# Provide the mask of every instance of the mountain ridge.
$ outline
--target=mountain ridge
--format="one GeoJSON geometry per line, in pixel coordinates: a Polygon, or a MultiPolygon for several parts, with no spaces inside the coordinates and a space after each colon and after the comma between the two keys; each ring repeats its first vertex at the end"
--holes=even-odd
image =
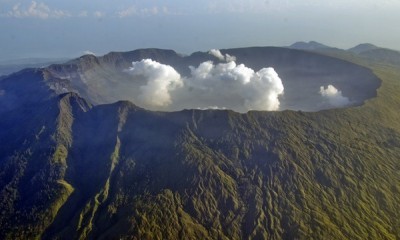
{"type": "Polygon", "coordinates": [[[307,42],[299,41],[300,42],[296,42],[289,46],[289,48],[297,49],[302,50],[312,50],[323,49],[332,48],[332,47],[325,45],[321,43],[315,41],[311,41],[307,42]]]}
{"type": "Polygon", "coordinates": [[[363,43],[349,49],[348,50],[348,51],[358,54],[360,54],[366,51],[377,49],[380,48],[372,44],[368,43],[363,43]]]}
{"type": "MultiPolygon", "coordinates": [[[[253,47],[249,48],[222,49],[221,53],[236,56],[238,64],[242,64],[256,71],[266,67],[273,67],[283,80],[286,94],[281,99],[283,109],[311,111],[332,107],[328,105],[312,106],[316,102],[321,102],[319,91],[321,85],[333,85],[339,88],[345,96],[350,98],[353,105],[359,105],[365,100],[376,95],[376,89],[380,83],[369,70],[348,62],[324,56],[318,53],[306,52],[299,50],[274,47],[253,47]],[[303,97],[305,94],[308,98],[303,97]]],[[[154,61],[171,66],[184,78],[191,77],[190,66],[196,67],[203,62],[212,61],[216,63],[225,63],[205,52],[196,52],[188,56],[181,56],[172,50],[144,49],[124,53],[111,53],[102,57],[96,57],[92,55],[88,55],[64,64],[52,65],[46,70],[57,79],[65,79],[70,83],[66,90],[79,92],[81,96],[87,99],[94,104],[112,103],[121,99],[135,102],[134,96],[139,95],[140,81],[132,82],[132,76],[127,72],[132,63],[150,57],[154,61]]],[[[187,107],[178,107],[156,109],[163,111],[176,111],[187,107]]]]}

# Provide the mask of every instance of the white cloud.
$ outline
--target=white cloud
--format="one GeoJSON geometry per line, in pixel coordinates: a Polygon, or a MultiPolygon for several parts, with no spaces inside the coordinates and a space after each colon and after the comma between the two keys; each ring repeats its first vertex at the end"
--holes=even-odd
{"type": "Polygon", "coordinates": [[[221,50],[215,49],[211,49],[208,53],[211,55],[215,56],[217,58],[222,61],[226,60],[225,59],[224,55],[219,51],[221,50]]]}
{"type": "Polygon", "coordinates": [[[117,15],[121,18],[128,17],[134,15],[136,15],[138,12],[135,6],[132,6],[128,8],[119,12],[117,12],[117,15]]]}
{"type": "Polygon", "coordinates": [[[95,56],[97,55],[93,52],[89,50],[87,50],[82,52],[84,53],[82,54],[87,55],[91,55],[95,56]]]}
{"type": "Polygon", "coordinates": [[[144,8],[139,11],[144,15],[156,15],[160,12],[159,11],[158,7],[154,7],[150,8],[144,8]]]}
{"type": "Polygon", "coordinates": [[[160,9],[162,9],[162,13],[167,15],[174,14],[165,6],[160,9]]]}
{"type": "Polygon", "coordinates": [[[231,109],[240,112],[246,112],[250,110],[279,110],[279,96],[283,94],[284,87],[280,78],[273,68],[264,68],[256,72],[242,64],[237,65],[234,61],[227,63],[222,63],[215,65],[210,61],[201,63],[198,67],[190,67],[191,71],[191,76],[182,78],[171,66],[159,63],[150,59],[146,59],[139,62],[133,62],[133,66],[129,70],[130,74],[135,77],[135,81],[145,80],[140,89],[139,97],[133,101],[143,107],[155,110],[179,110],[187,108],[194,109],[206,109],[212,106],[219,109],[231,109]]]}
{"type": "Polygon", "coordinates": [[[366,9],[370,10],[372,9],[376,10],[388,8],[398,8],[400,5],[400,0],[382,0],[378,1],[374,0],[338,0],[332,1],[310,0],[287,0],[283,1],[279,0],[249,0],[245,1],[241,0],[208,0],[204,5],[206,6],[206,10],[210,13],[235,13],[233,14],[242,13],[272,13],[277,11],[284,12],[290,10],[307,10],[311,12],[324,9],[328,9],[330,11],[336,11],[348,9],[366,9]]]}
{"type": "Polygon", "coordinates": [[[215,110],[226,110],[226,108],[222,108],[217,106],[207,106],[209,107],[200,108],[200,107],[196,109],[201,110],[210,110],[208,109],[215,110]]]}
{"type": "Polygon", "coordinates": [[[208,52],[211,56],[212,55],[217,58],[221,61],[231,62],[232,61],[236,61],[236,57],[234,56],[232,56],[228,54],[223,55],[220,51],[221,50],[216,49],[212,49],[208,52]]]}
{"type": "Polygon", "coordinates": [[[22,18],[29,18],[27,17],[44,19],[53,18],[57,18],[68,17],[72,16],[66,11],[62,10],[54,10],[50,8],[50,7],[43,3],[39,3],[35,1],[32,1],[28,8],[22,8],[20,3],[14,5],[11,11],[8,12],[7,16],[11,17],[22,18]]]}
{"type": "MultiPolygon", "coordinates": [[[[159,7],[143,8],[139,8],[134,5],[131,6],[120,11],[115,12],[115,15],[120,18],[124,18],[134,16],[150,16],[157,15],[161,14],[168,15],[172,14],[167,7],[159,7]]],[[[97,11],[93,12],[92,15],[97,18],[101,18],[106,16],[106,12],[97,10],[99,11],[97,11]]],[[[86,11],[81,11],[77,16],[81,17],[85,17],[89,16],[89,15],[88,11],[84,10],[86,11]]]]}
{"type": "Polygon", "coordinates": [[[105,13],[100,11],[95,11],[93,14],[95,17],[100,18],[104,17],[105,15],[105,13]]]}
{"type": "Polygon", "coordinates": [[[100,19],[105,17],[107,15],[105,11],[95,10],[97,11],[91,11],[84,10],[80,11],[80,12],[76,14],[76,16],[81,18],[92,17],[100,19]]]}
{"type": "Polygon", "coordinates": [[[328,100],[329,104],[335,107],[340,107],[348,105],[350,102],[348,98],[342,96],[342,92],[340,91],[332,85],[328,85],[325,89],[323,85],[322,87],[321,85],[319,93],[321,94],[321,96],[328,100]]]}
{"type": "Polygon", "coordinates": [[[85,11],[81,11],[78,15],[78,17],[88,17],[88,11],[84,10],[85,11]]]}
{"type": "MultiPolygon", "coordinates": [[[[211,13],[219,13],[223,12],[240,13],[248,12],[253,13],[258,13],[270,11],[275,5],[273,1],[265,0],[249,0],[245,1],[239,0],[212,0],[214,1],[209,1],[207,7],[207,11],[211,13]]],[[[279,1],[280,6],[281,5],[281,1],[279,1]]]]}
{"type": "Polygon", "coordinates": [[[236,57],[234,56],[228,55],[230,54],[225,54],[226,63],[227,62],[234,61],[236,61],[236,57]]]}
{"type": "Polygon", "coordinates": [[[180,74],[176,72],[174,68],[168,65],[161,64],[157,62],[150,59],[145,59],[138,62],[133,62],[131,67],[128,71],[134,76],[138,76],[144,78],[146,84],[140,87],[141,92],[139,96],[138,95],[139,104],[150,109],[156,109],[168,106],[172,103],[170,92],[176,88],[184,86],[180,74]]]}
{"type": "Polygon", "coordinates": [[[134,5],[123,10],[116,12],[116,15],[121,18],[123,18],[133,16],[147,16],[162,15],[160,14],[167,15],[173,15],[174,13],[170,11],[167,7],[163,6],[164,7],[159,7],[155,6],[150,8],[140,8],[134,5]]]}
{"type": "Polygon", "coordinates": [[[203,62],[196,68],[191,66],[191,77],[186,79],[185,78],[186,90],[189,96],[196,96],[192,104],[198,104],[201,106],[186,106],[186,108],[191,108],[196,107],[205,108],[209,106],[216,106],[223,108],[232,109],[239,112],[246,112],[250,110],[265,110],[270,111],[279,109],[280,102],[278,97],[283,94],[284,87],[280,78],[273,68],[264,68],[256,72],[242,64],[237,65],[234,61],[227,63],[222,63],[215,65],[211,62],[203,62]]]}

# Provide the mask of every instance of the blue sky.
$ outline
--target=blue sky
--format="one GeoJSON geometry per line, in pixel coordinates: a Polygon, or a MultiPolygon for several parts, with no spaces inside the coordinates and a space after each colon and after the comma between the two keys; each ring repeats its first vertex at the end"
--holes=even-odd
{"type": "Polygon", "coordinates": [[[35,0],[0,0],[0,59],[32,57],[76,57],[88,50],[100,55],[112,51],[125,51],[141,48],[153,47],[173,49],[182,53],[189,53],[199,50],[203,51],[213,48],[224,48],[254,46],[285,46],[297,41],[315,40],[335,47],[349,48],[359,43],[370,42],[380,46],[399,49],[400,37],[400,0],[339,0],[333,1],[311,0],[250,0],[246,1],[228,0],[183,1],[141,0],[132,1],[124,0],[35,0]]]}

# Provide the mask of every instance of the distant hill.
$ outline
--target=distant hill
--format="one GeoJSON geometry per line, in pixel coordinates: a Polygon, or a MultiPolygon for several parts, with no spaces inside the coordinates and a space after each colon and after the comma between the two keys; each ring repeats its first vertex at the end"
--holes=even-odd
{"type": "Polygon", "coordinates": [[[368,59],[370,59],[380,63],[381,64],[387,64],[396,66],[400,66],[400,52],[392,49],[378,47],[372,44],[366,43],[364,44],[360,44],[352,48],[348,49],[348,51],[368,59]]]}
{"type": "Polygon", "coordinates": [[[328,46],[317,42],[315,41],[304,42],[300,41],[295,43],[290,46],[289,47],[289,48],[303,50],[312,50],[323,49],[332,48],[328,46]]]}
{"type": "Polygon", "coordinates": [[[385,64],[389,64],[397,66],[400,66],[400,52],[394,50],[382,48],[376,48],[378,49],[373,49],[366,51],[360,53],[361,56],[365,57],[370,58],[385,64]]]}
{"type": "Polygon", "coordinates": [[[57,63],[62,63],[67,61],[69,59],[63,58],[59,58],[55,59],[49,58],[26,58],[24,59],[18,59],[6,60],[0,61],[0,76],[4,75],[8,75],[26,68],[37,68],[49,66],[49,65],[57,63]]]}
{"type": "Polygon", "coordinates": [[[310,51],[318,53],[325,54],[331,56],[344,56],[351,57],[351,54],[355,54],[373,61],[378,62],[382,64],[387,64],[396,66],[400,66],[400,52],[398,51],[386,48],[382,48],[372,44],[366,43],[360,44],[347,50],[340,49],[327,46],[323,44],[316,42],[313,41],[309,42],[297,42],[291,45],[290,48],[310,51]]]}
{"type": "Polygon", "coordinates": [[[363,43],[365,44],[360,44],[352,48],[348,49],[348,51],[354,53],[358,54],[368,51],[378,49],[378,47],[372,44],[368,43],[363,43]]]}

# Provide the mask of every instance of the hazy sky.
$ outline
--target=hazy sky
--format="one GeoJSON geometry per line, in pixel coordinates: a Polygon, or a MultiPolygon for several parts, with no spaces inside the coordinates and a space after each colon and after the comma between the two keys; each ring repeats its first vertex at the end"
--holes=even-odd
{"type": "Polygon", "coordinates": [[[333,1],[315,0],[214,0],[195,1],[179,0],[172,1],[162,0],[36,0],[0,0],[0,59],[30,57],[76,57],[88,50],[97,54],[104,54],[110,51],[126,51],[135,49],[152,47],[173,49],[182,53],[189,53],[199,50],[204,51],[213,48],[224,48],[254,46],[282,46],[289,45],[296,41],[304,41],[315,40],[331,46],[349,48],[359,43],[369,42],[384,47],[400,49],[400,0],[337,0],[333,1]]]}

